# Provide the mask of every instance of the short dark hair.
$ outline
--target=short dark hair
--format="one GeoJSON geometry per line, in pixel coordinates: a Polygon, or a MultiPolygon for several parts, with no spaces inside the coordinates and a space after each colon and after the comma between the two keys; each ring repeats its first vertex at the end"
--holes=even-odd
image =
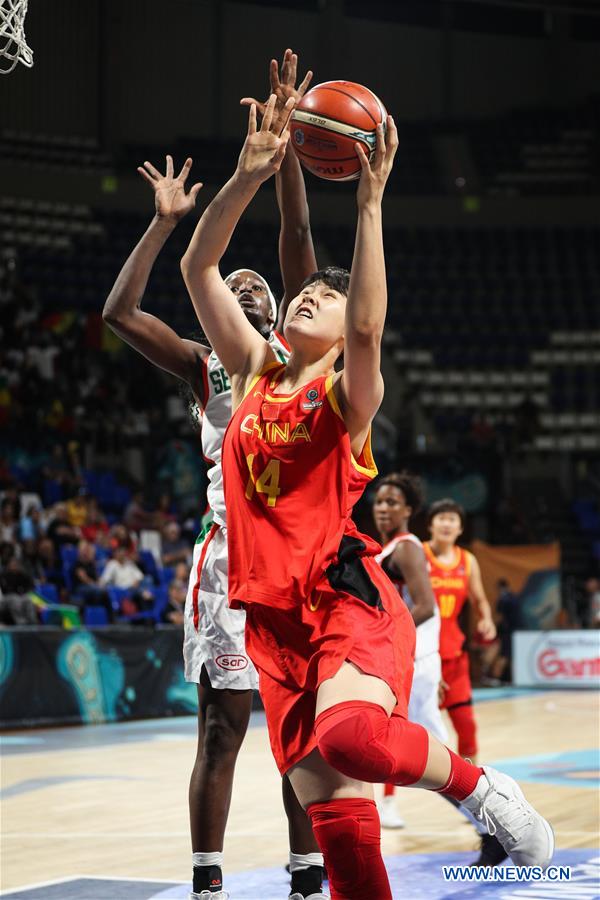
{"type": "Polygon", "coordinates": [[[434,517],[440,513],[451,512],[458,514],[461,522],[461,527],[464,529],[466,522],[466,514],[462,505],[450,498],[444,498],[431,504],[428,511],[427,524],[430,525],[434,517]]]}
{"type": "Polygon", "coordinates": [[[345,269],[337,267],[327,267],[327,268],[316,271],[305,279],[301,286],[301,290],[310,285],[317,282],[322,282],[328,287],[334,289],[344,296],[348,295],[350,276],[350,272],[345,269]]]}
{"type": "Polygon", "coordinates": [[[421,481],[419,477],[405,470],[399,473],[391,473],[383,477],[376,485],[377,490],[382,487],[387,486],[391,486],[400,490],[403,494],[407,505],[411,507],[413,516],[417,513],[421,507],[423,502],[423,489],[421,481]]]}

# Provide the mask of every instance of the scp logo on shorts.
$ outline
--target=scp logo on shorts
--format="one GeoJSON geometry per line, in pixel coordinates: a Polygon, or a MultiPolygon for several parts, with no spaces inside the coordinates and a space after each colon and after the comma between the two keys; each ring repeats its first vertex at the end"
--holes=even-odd
{"type": "Polygon", "coordinates": [[[221,655],[215,658],[215,661],[220,668],[231,671],[240,671],[244,669],[248,666],[248,660],[246,656],[233,654],[224,654],[226,655],[221,655]]]}

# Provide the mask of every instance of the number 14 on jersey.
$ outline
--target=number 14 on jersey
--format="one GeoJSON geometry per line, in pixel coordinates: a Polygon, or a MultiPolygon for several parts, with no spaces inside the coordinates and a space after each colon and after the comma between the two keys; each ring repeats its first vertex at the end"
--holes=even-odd
{"type": "Polygon", "coordinates": [[[247,500],[252,500],[255,492],[265,494],[267,498],[267,503],[269,507],[274,507],[281,490],[279,486],[280,468],[280,461],[276,459],[271,459],[261,473],[256,477],[253,470],[254,464],[254,453],[247,454],[246,460],[250,474],[246,487],[245,496],[247,500]]]}

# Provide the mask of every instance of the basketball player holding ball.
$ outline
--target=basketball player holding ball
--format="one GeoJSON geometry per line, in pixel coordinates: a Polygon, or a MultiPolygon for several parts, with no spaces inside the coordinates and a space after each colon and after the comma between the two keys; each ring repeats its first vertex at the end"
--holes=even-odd
{"type": "Polygon", "coordinates": [[[370,450],[370,427],[384,393],[379,354],[387,301],[381,203],[398,142],[393,119],[377,127],[376,149],[370,162],[360,142],[354,146],[362,168],[357,193],[358,217],[352,271],[324,269],[308,277],[288,308],[283,331],[292,351],[288,364],[280,363],[266,341],[248,323],[218,270],[239,219],[263,182],[281,168],[289,133],[272,119],[276,98],[271,96],[259,130],[254,105],[250,109],[248,132],[235,173],[203,213],[182,263],[182,271],[201,323],[231,379],[234,413],[223,443],[223,471],[228,514],[229,600],[233,608],[246,608],[246,647],[258,670],[273,756],[308,813],[325,858],[333,900],[392,900],[380,846],[380,828],[370,782],[419,786],[450,795],[492,825],[515,862],[548,865],[555,845],[550,827],[526,801],[515,781],[503,774],[465,761],[407,718],[416,630],[406,605],[399,603],[395,588],[374,559],[380,546],[357,530],[351,518],[352,506],[377,472],[370,450]],[[344,369],[335,373],[334,365],[343,350],[344,369]]]}
{"type": "MultiPolygon", "coordinates": [[[[228,895],[222,888],[222,851],[236,759],[247,728],[257,676],[244,647],[244,613],[229,609],[227,602],[227,566],[221,452],[223,436],[231,415],[231,385],[217,354],[195,341],[183,339],[164,323],[140,309],[143,295],[156,258],[177,223],[193,209],[201,185],[196,183],[186,195],[185,184],[193,161],[188,159],[178,177],[174,178],[172,158],[168,156],[165,176],[147,161],[139,170],[154,191],[156,214],[149,228],[127,260],[105,304],[103,318],[118,335],[157,366],[181,378],[191,390],[202,425],[201,436],[203,453],[210,466],[208,498],[213,518],[196,543],[186,606],[184,654],[186,680],[198,684],[198,751],[190,782],[189,801],[193,859],[193,898],[224,900],[228,895]],[[246,664],[237,671],[219,666],[219,657],[233,656],[246,664]]],[[[278,359],[288,358],[289,348],[277,331],[292,296],[315,264],[303,176],[297,159],[291,152],[284,162],[276,183],[281,216],[280,261],[285,293],[278,314],[274,296],[264,279],[251,269],[235,271],[226,278],[226,286],[248,322],[267,342],[278,359]]],[[[290,833],[290,864],[293,900],[322,898],[323,859],[304,813],[286,777],[281,784],[290,833]]],[[[297,56],[288,49],[284,56],[280,76],[277,61],[271,60],[271,87],[277,94],[276,114],[281,114],[288,97],[300,98],[310,82],[310,71],[296,90],[297,56]]]]}

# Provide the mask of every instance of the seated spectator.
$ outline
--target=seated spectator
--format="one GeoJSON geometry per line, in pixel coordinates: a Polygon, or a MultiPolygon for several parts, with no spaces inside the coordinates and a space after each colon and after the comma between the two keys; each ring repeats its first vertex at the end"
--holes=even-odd
{"type": "Polygon", "coordinates": [[[77,495],[67,501],[67,513],[69,524],[80,529],[83,527],[87,520],[88,510],[88,504],[87,495],[85,489],[80,489],[77,495]]]}
{"type": "Polygon", "coordinates": [[[17,522],[16,507],[12,499],[4,498],[1,504],[0,511],[0,542],[6,542],[11,543],[17,539],[17,522]]]}
{"type": "Polygon", "coordinates": [[[163,615],[163,621],[176,625],[183,625],[184,621],[185,607],[185,602],[187,590],[187,585],[182,585],[182,583],[174,579],[169,586],[168,593],[168,603],[163,615]]]}
{"type": "Polygon", "coordinates": [[[154,525],[153,527],[162,531],[163,527],[168,523],[176,520],[175,514],[171,511],[172,505],[172,500],[169,493],[162,493],[159,498],[157,508],[153,515],[154,521],[154,525]]]}
{"type": "Polygon", "coordinates": [[[99,583],[95,560],[95,548],[91,543],[85,540],[81,540],[78,545],[78,555],[72,571],[73,593],[72,599],[75,604],[82,607],[91,606],[103,606],[107,612],[109,621],[113,621],[114,615],[111,602],[109,596],[99,583]]]}
{"type": "Polygon", "coordinates": [[[87,505],[87,512],[85,524],[82,527],[81,531],[84,538],[92,543],[104,546],[107,541],[109,533],[109,526],[96,498],[89,495],[87,505]]]}
{"type": "Polygon", "coordinates": [[[175,583],[187,590],[189,579],[189,567],[186,563],[180,562],[174,568],[172,583],[175,583]]]}
{"type": "Polygon", "coordinates": [[[54,584],[59,588],[63,586],[63,582],[62,565],[60,560],[54,543],[50,538],[45,537],[38,542],[36,554],[42,576],[37,580],[46,581],[54,584]]]}
{"type": "Polygon", "coordinates": [[[55,505],[53,513],[53,517],[47,529],[47,537],[54,543],[57,553],[61,546],[67,544],[77,544],[80,538],[80,528],[72,525],[69,521],[67,507],[65,503],[61,502],[55,505]]]}
{"type": "Polygon", "coordinates": [[[119,547],[123,547],[130,558],[136,560],[138,557],[137,543],[134,537],[123,524],[118,523],[111,527],[109,534],[108,546],[114,550],[119,547]]]}
{"type": "Polygon", "coordinates": [[[0,574],[0,624],[17,626],[24,625],[39,625],[37,610],[34,604],[28,595],[34,586],[31,578],[23,569],[18,559],[13,554],[0,574]]]}
{"type": "Polygon", "coordinates": [[[126,590],[131,590],[131,598],[139,610],[152,606],[154,602],[154,596],[148,588],[150,579],[146,578],[141,570],[129,556],[124,546],[117,546],[100,577],[99,584],[104,587],[114,587],[126,590]]]}
{"type": "Polygon", "coordinates": [[[19,525],[19,537],[21,541],[26,542],[30,541],[34,542],[40,539],[43,532],[41,520],[41,512],[39,507],[35,505],[30,505],[24,516],[21,517],[19,525]]]}
{"type": "Polygon", "coordinates": [[[163,527],[162,534],[162,560],[163,566],[173,566],[180,562],[183,562],[189,565],[191,561],[191,551],[189,545],[181,536],[181,529],[177,522],[170,522],[163,527]]]}
{"type": "Polygon", "coordinates": [[[138,533],[142,530],[154,527],[154,514],[147,511],[144,506],[144,499],[143,492],[139,491],[134,493],[130,502],[126,507],[123,518],[124,525],[131,531],[138,533]]]}
{"type": "Polygon", "coordinates": [[[496,611],[498,619],[498,634],[500,641],[500,656],[497,667],[497,676],[505,681],[510,681],[512,676],[511,672],[512,666],[512,634],[522,626],[520,605],[518,596],[510,589],[510,585],[506,579],[500,578],[497,583],[498,594],[496,604],[496,611]]]}

